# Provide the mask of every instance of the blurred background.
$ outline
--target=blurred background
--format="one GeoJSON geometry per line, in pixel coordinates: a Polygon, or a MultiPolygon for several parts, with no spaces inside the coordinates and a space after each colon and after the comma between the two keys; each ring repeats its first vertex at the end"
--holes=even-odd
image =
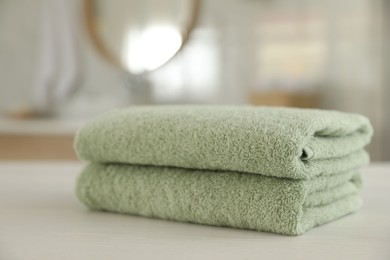
{"type": "Polygon", "coordinates": [[[373,161],[390,161],[390,108],[389,65],[390,2],[382,0],[137,0],[0,0],[0,160],[75,160],[72,148],[72,139],[77,129],[89,118],[113,108],[147,104],[200,104],[269,105],[331,109],[359,113],[369,117],[375,129],[375,135],[369,150],[373,161]]]}

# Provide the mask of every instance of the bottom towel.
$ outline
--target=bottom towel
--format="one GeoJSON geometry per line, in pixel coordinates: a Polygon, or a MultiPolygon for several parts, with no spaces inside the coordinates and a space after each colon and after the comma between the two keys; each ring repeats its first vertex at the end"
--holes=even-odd
{"type": "Polygon", "coordinates": [[[256,174],[197,170],[164,167],[142,166],[123,164],[105,164],[91,163],[84,170],[78,180],[76,191],[80,200],[91,209],[138,215],[179,221],[258,230],[279,233],[289,235],[299,235],[314,227],[341,217],[358,209],[362,203],[358,194],[361,187],[361,175],[360,170],[353,170],[338,174],[317,177],[307,180],[297,180],[282,178],[268,177],[256,174]]]}

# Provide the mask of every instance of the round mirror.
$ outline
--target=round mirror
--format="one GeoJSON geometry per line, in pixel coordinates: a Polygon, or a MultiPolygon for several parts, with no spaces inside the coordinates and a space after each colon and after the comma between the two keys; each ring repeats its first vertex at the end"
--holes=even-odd
{"type": "Polygon", "coordinates": [[[110,62],[133,74],[140,74],[158,69],[174,57],[184,45],[188,39],[189,35],[195,24],[197,19],[199,8],[199,0],[109,0],[85,0],[85,6],[88,32],[94,45],[103,57],[110,62]]]}

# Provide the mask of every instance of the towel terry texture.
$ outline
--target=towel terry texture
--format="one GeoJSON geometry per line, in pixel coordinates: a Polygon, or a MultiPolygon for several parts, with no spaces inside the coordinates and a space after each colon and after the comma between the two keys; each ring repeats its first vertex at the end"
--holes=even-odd
{"type": "Polygon", "coordinates": [[[313,227],[330,221],[357,210],[361,204],[359,193],[361,186],[361,168],[368,163],[368,155],[362,148],[371,141],[372,129],[368,119],[359,115],[323,110],[260,107],[192,106],[166,106],[162,107],[136,107],[109,112],[87,123],[78,133],[75,140],[75,149],[80,158],[91,162],[84,170],[77,183],[77,194],[81,201],[93,209],[102,210],[197,223],[244,228],[294,235],[300,234],[313,227]]]}

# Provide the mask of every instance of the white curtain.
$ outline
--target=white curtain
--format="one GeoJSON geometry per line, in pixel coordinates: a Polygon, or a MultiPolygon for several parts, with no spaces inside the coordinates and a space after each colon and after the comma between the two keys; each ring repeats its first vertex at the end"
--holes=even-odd
{"type": "Polygon", "coordinates": [[[81,73],[80,66],[78,32],[80,27],[79,10],[76,1],[62,0],[43,0],[41,6],[42,6],[41,17],[41,25],[38,31],[41,37],[39,44],[38,63],[36,70],[36,80],[33,86],[32,97],[32,102],[35,109],[42,113],[50,113],[64,102],[78,86],[79,77],[81,73]]]}

